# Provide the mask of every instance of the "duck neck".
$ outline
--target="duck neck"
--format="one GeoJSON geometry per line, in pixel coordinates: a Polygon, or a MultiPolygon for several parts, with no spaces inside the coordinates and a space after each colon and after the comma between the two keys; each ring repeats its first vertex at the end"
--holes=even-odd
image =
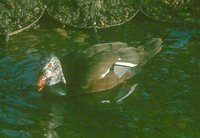
{"type": "Polygon", "coordinates": [[[7,47],[9,39],[9,31],[7,30],[5,30],[3,34],[0,35],[0,57],[2,58],[6,56],[7,52],[7,47]]]}

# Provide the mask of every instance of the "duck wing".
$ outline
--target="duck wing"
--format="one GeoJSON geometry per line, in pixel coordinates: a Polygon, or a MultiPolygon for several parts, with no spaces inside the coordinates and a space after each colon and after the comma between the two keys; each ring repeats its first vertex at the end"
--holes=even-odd
{"type": "MultiPolygon", "coordinates": [[[[117,45],[115,48],[115,45],[111,46],[114,48],[107,47],[103,45],[104,50],[99,49],[99,46],[95,55],[90,55],[89,61],[87,65],[86,74],[85,80],[83,88],[86,89],[90,89],[90,92],[102,91],[103,90],[109,89],[117,85],[127,79],[128,79],[134,75],[135,73],[132,68],[136,67],[142,60],[143,59],[143,55],[138,52],[136,48],[132,47],[128,47],[127,45],[123,43],[123,45],[121,42],[121,46],[117,45]]],[[[120,43],[115,43],[115,44],[119,44],[120,43]]]]}
{"type": "Polygon", "coordinates": [[[114,87],[128,79],[129,79],[135,75],[141,67],[142,66],[151,58],[158,53],[161,49],[162,40],[159,38],[153,38],[145,43],[145,44],[140,46],[137,48],[133,47],[129,47],[127,44],[120,42],[108,43],[102,44],[98,44],[91,48],[87,50],[88,54],[88,61],[89,61],[87,65],[86,74],[82,88],[87,89],[91,92],[96,92],[104,90],[113,88],[114,87]]]}

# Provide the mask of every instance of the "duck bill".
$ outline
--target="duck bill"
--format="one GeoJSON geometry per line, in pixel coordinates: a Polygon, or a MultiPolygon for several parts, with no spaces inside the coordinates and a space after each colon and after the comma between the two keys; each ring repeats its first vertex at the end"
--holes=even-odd
{"type": "Polygon", "coordinates": [[[43,75],[39,76],[39,77],[36,83],[37,91],[42,91],[45,85],[46,77],[43,75]]]}

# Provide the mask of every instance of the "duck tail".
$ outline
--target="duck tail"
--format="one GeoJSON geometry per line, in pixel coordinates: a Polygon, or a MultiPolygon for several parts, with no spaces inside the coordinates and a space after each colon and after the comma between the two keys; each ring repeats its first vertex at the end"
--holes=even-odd
{"type": "Polygon", "coordinates": [[[146,64],[146,62],[156,55],[156,54],[160,52],[162,48],[162,44],[161,46],[162,42],[163,42],[161,38],[151,38],[151,40],[149,40],[145,43],[144,44],[143,46],[138,47],[139,52],[140,50],[141,55],[143,55],[143,62],[140,63],[140,66],[144,66],[142,65],[146,64]]]}
{"type": "Polygon", "coordinates": [[[144,53],[147,59],[149,59],[153,57],[158,53],[161,51],[162,47],[162,45],[161,45],[163,42],[161,38],[154,38],[152,39],[145,44],[145,49],[144,47],[145,52],[144,53]]]}

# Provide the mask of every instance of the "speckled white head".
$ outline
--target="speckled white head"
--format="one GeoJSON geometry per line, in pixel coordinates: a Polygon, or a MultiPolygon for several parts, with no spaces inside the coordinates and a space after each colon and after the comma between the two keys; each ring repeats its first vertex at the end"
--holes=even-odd
{"type": "Polygon", "coordinates": [[[66,82],[63,72],[61,64],[59,60],[55,55],[52,54],[48,56],[41,60],[40,67],[41,73],[42,73],[38,80],[37,84],[39,88],[40,91],[44,86],[45,85],[51,86],[57,84],[61,82],[66,83],[66,82]]]}

